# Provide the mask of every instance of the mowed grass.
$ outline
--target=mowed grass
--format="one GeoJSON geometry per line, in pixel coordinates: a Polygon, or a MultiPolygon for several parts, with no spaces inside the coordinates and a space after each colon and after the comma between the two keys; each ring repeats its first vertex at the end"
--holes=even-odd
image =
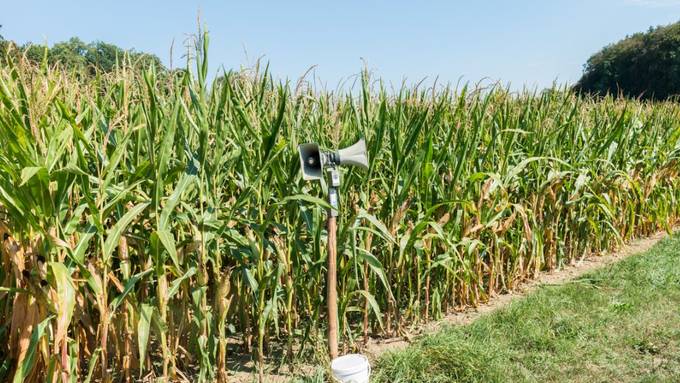
{"type": "Polygon", "coordinates": [[[451,327],[425,337],[409,348],[384,355],[377,363],[374,374],[376,382],[565,382],[680,382],[680,235],[662,241],[649,251],[583,276],[563,285],[541,287],[535,292],[503,309],[486,316],[467,326],[451,327]]]}

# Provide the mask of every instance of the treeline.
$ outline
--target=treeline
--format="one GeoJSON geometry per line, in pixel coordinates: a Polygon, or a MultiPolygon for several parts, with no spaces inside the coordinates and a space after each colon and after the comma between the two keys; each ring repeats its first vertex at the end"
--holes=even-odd
{"type": "Polygon", "coordinates": [[[144,68],[154,65],[157,70],[163,71],[167,70],[156,55],[132,50],[126,50],[113,44],[100,41],[87,43],[76,37],[55,44],[50,47],[46,45],[30,43],[18,44],[15,41],[4,39],[0,33],[0,65],[6,65],[8,60],[23,58],[35,63],[42,63],[46,61],[49,65],[58,65],[69,70],[73,70],[90,75],[103,72],[107,73],[113,71],[122,60],[129,60],[133,67],[144,68]]]}
{"type": "Polygon", "coordinates": [[[645,33],[637,33],[618,42],[607,46],[597,53],[590,57],[585,66],[584,74],[574,88],[583,93],[603,95],[608,94],[620,94],[627,97],[661,100],[680,95],[680,22],[666,26],[651,28],[645,33]]]}

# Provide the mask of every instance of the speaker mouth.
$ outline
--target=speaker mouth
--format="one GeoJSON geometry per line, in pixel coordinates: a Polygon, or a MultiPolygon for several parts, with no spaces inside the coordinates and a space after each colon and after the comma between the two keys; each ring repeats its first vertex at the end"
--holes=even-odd
{"type": "Polygon", "coordinates": [[[308,180],[316,180],[321,179],[323,163],[322,155],[317,144],[313,143],[306,143],[298,146],[298,152],[299,150],[301,168],[303,175],[303,179],[308,180]]]}

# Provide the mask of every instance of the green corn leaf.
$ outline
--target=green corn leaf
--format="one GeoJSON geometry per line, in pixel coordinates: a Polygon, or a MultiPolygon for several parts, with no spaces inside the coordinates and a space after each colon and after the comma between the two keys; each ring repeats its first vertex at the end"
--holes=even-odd
{"type": "Polygon", "coordinates": [[[38,344],[41,338],[45,335],[45,331],[53,317],[52,315],[38,324],[38,326],[32,332],[28,349],[24,359],[17,367],[13,380],[13,383],[23,383],[30,374],[34,366],[38,344]]]}
{"type": "Polygon", "coordinates": [[[191,267],[180,277],[173,280],[168,291],[168,300],[172,299],[174,295],[178,292],[181,286],[181,283],[195,274],[197,270],[195,267],[191,267]]]}
{"type": "Polygon", "coordinates": [[[118,244],[121,236],[132,222],[139,216],[149,204],[148,201],[137,205],[132,208],[115,224],[113,228],[109,230],[104,244],[103,251],[104,263],[108,264],[114,250],[118,244]]]}
{"type": "Polygon", "coordinates": [[[186,192],[196,179],[196,176],[184,173],[181,177],[174,191],[166,201],[161,213],[159,229],[162,230],[166,230],[170,229],[169,224],[171,215],[180,201],[182,195],[186,192]]]}
{"type": "Polygon", "coordinates": [[[20,187],[26,184],[32,178],[37,175],[40,180],[44,182],[47,181],[48,177],[47,169],[44,167],[27,167],[21,170],[21,178],[20,187]]]}
{"type": "Polygon", "coordinates": [[[55,335],[55,343],[60,344],[60,342],[66,338],[75,305],[75,288],[70,272],[63,263],[54,262],[50,262],[49,267],[51,271],[51,278],[56,288],[56,296],[57,300],[53,303],[57,310],[57,325],[55,335]]]}
{"type": "Polygon", "coordinates": [[[140,373],[143,371],[146,363],[147,349],[151,325],[155,311],[153,305],[142,303],[139,308],[139,319],[137,325],[137,338],[139,351],[140,373]]]}
{"type": "Polygon", "coordinates": [[[88,383],[92,381],[92,377],[96,367],[98,366],[98,361],[101,351],[101,347],[99,347],[93,351],[91,358],[88,361],[88,372],[85,379],[84,379],[83,383],[88,383]]]}
{"type": "Polygon", "coordinates": [[[297,195],[288,196],[282,199],[275,204],[280,205],[285,204],[291,201],[302,201],[311,203],[330,210],[331,206],[326,201],[317,197],[312,196],[305,194],[295,194],[297,195]]]}
{"type": "Polygon", "coordinates": [[[175,241],[173,234],[166,230],[159,230],[151,234],[157,236],[160,242],[163,246],[169,255],[173,263],[177,270],[181,272],[181,266],[178,259],[175,241]]]}
{"type": "Polygon", "coordinates": [[[153,271],[153,269],[148,269],[132,276],[125,284],[123,291],[118,295],[114,298],[109,306],[109,315],[114,316],[115,312],[120,305],[125,299],[139,281],[147,275],[153,271]]]}
{"type": "Polygon", "coordinates": [[[357,290],[356,293],[360,294],[368,301],[369,305],[375,316],[381,329],[383,329],[382,315],[378,304],[374,296],[368,292],[364,290],[357,290]]]}
{"type": "Polygon", "coordinates": [[[384,239],[397,245],[396,241],[389,231],[386,226],[373,215],[368,213],[364,209],[360,209],[357,218],[363,218],[370,222],[373,226],[377,228],[381,235],[384,239]]]}
{"type": "Polygon", "coordinates": [[[80,265],[83,265],[85,260],[85,254],[90,245],[91,240],[97,232],[96,227],[89,225],[84,233],[80,233],[80,237],[78,242],[75,248],[72,252],[72,259],[80,265]]]}
{"type": "Polygon", "coordinates": [[[384,288],[386,289],[390,297],[394,299],[392,293],[391,288],[389,283],[382,264],[376,257],[368,252],[364,248],[359,248],[356,254],[361,261],[367,262],[372,271],[376,274],[382,283],[384,288]]]}

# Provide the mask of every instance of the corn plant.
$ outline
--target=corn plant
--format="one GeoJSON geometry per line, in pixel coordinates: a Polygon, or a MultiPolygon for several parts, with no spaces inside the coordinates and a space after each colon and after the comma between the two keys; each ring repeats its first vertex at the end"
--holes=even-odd
{"type": "Polygon", "coordinates": [[[171,71],[151,67],[139,72],[129,58],[122,59],[113,73],[87,77],[46,63],[36,66],[13,56],[0,70],[0,342],[0,381],[128,381],[158,377],[170,381],[228,381],[230,361],[242,361],[244,354],[259,366],[261,379],[267,363],[293,366],[302,360],[322,361],[325,326],[325,284],[326,230],[322,186],[302,182],[296,150],[298,143],[316,141],[327,147],[341,147],[365,136],[371,163],[367,173],[352,168],[343,173],[338,260],[338,282],[341,346],[345,352],[360,349],[370,337],[405,335],[412,327],[463,307],[477,305],[544,270],[553,270],[587,256],[614,249],[623,242],[664,229],[670,232],[679,215],[680,107],[674,102],[654,103],[609,97],[598,99],[580,97],[564,87],[515,93],[499,86],[424,89],[416,87],[391,92],[364,72],[358,85],[343,94],[316,90],[301,83],[277,82],[262,65],[240,72],[222,72],[212,82],[208,76],[207,35],[200,35],[184,69],[171,71]]]}

